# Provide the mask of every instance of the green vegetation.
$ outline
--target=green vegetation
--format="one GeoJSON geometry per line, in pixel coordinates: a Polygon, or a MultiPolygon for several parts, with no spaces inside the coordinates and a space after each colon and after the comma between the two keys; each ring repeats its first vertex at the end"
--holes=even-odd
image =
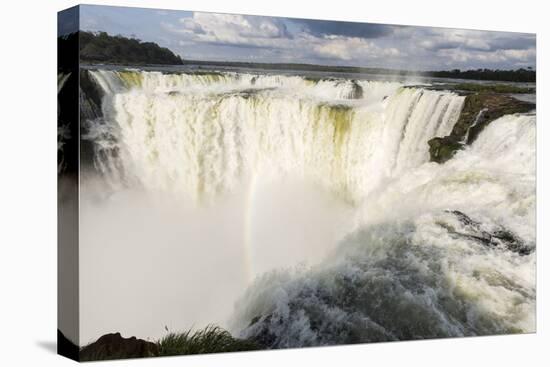
{"type": "Polygon", "coordinates": [[[454,85],[452,89],[458,90],[476,92],[482,92],[505,93],[521,94],[530,93],[534,93],[534,88],[530,88],[522,87],[506,84],[487,84],[465,83],[459,83],[461,84],[454,85]]]}
{"type": "Polygon", "coordinates": [[[536,71],[531,68],[524,69],[524,67],[516,70],[502,70],[482,69],[462,71],[458,69],[447,71],[430,71],[423,74],[427,76],[447,78],[478,80],[506,81],[519,82],[536,82],[536,71]]]}
{"type": "Polygon", "coordinates": [[[93,33],[80,31],[79,36],[80,61],[90,63],[103,63],[116,64],[139,65],[177,65],[183,63],[181,57],[176,55],[171,51],[152,42],[143,42],[138,39],[124,37],[119,35],[115,36],[111,36],[104,32],[93,33]]]}
{"type": "Polygon", "coordinates": [[[258,350],[263,348],[253,341],[234,338],[229,332],[215,325],[210,325],[201,330],[194,331],[190,330],[182,333],[171,333],[156,342],[146,341],[135,337],[123,338],[120,333],[105,334],[96,341],[81,348],[79,354],[79,361],[85,361],[106,360],[132,358],[200,354],[258,350]]]}
{"type": "Polygon", "coordinates": [[[229,332],[219,327],[210,325],[203,329],[193,333],[189,331],[182,333],[170,333],[158,342],[160,356],[183,355],[211,353],[215,353],[258,350],[260,347],[252,341],[233,338],[229,332]]]}

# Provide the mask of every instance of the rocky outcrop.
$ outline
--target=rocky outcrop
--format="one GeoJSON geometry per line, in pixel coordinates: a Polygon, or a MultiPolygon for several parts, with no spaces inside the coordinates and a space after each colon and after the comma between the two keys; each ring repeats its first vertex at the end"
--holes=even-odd
{"type": "Polygon", "coordinates": [[[503,227],[499,226],[489,229],[483,228],[482,224],[476,221],[461,211],[455,210],[445,212],[455,216],[458,221],[462,224],[463,229],[459,230],[446,223],[438,222],[439,225],[447,230],[451,236],[474,241],[489,248],[498,248],[505,249],[523,256],[531,254],[534,250],[534,248],[524,243],[519,237],[509,230],[503,227]]]}
{"type": "Polygon", "coordinates": [[[352,80],[352,90],[348,98],[353,99],[359,99],[363,98],[364,92],[363,93],[363,89],[361,86],[356,80],[352,80]]]}
{"type": "Polygon", "coordinates": [[[456,152],[463,147],[463,143],[459,140],[452,136],[448,136],[444,137],[437,137],[432,139],[428,141],[430,157],[430,161],[438,163],[443,163],[450,159],[456,152]]]}
{"type": "Polygon", "coordinates": [[[480,133],[488,124],[504,115],[529,112],[535,108],[534,104],[516,99],[510,96],[504,94],[490,93],[482,93],[478,94],[471,94],[466,96],[463,108],[459,118],[449,136],[441,137],[437,137],[428,141],[431,162],[443,163],[452,158],[457,151],[470,144],[477,138],[480,133]]]}
{"type": "Polygon", "coordinates": [[[104,360],[113,359],[132,358],[159,356],[159,348],[157,344],[133,337],[127,338],[123,338],[120,333],[112,333],[101,336],[97,341],[82,348],[79,355],[81,361],[104,360]]]}
{"type": "Polygon", "coordinates": [[[102,114],[102,109],[101,109],[103,93],[91,76],[89,70],[82,69],[80,71],[79,78],[80,110],[81,120],[100,118],[102,114]]]}
{"type": "MultiPolygon", "coordinates": [[[[79,102],[80,124],[80,136],[85,138],[89,131],[89,121],[99,120],[103,118],[102,108],[103,92],[101,88],[92,77],[90,71],[86,69],[81,69],[79,75],[79,102]]],[[[85,170],[94,167],[94,145],[89,139],[83,138],[79,140],[80,144],[80,167],[85,170]]]]}

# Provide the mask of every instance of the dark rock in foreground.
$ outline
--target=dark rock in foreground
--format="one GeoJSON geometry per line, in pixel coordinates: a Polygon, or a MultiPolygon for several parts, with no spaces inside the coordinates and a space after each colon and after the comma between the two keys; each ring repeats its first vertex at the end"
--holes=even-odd
{"type": "Polygon", "coordinates": [[[159,349],[157,344],[133,337],[127,338],[123,338],[120,333],[112,333],[101,336],[97,341],[82,348],[80,352],[80,360],[85,361],[113,359],[126,358],[136,358],[158,356],[159,354],[159,349]]]}
{"type": "Polygon", "coordinates": [[[493,121],[507,114],[522,113],[529,112],[535,108],[534,104],[516,99],[508,95],[492,93],[483,93],[479,94],[473,94],[466,96],[465,102],[460,116],[453,129],[450,135],[443,137],[437,137],[428,141],[430,157],[431,162],[443,163],[452,158],[457,151],[474,142],[484,128],[493,121]]]}

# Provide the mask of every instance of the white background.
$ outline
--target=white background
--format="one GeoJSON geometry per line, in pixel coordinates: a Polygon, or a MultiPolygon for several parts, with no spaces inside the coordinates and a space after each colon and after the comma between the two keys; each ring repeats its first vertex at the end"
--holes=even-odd
{"type": "MultiPolygon", "coordinates": [[[[74,363],[55,354],[56,320],[56,12],[78,3],[74,1],[43,1],[5,0],[1,2],[0,85],[0,329],[0,366],[36,366],[67,365],[74,363]]],[[[548,129],[545,125],[548,118],[549,94],[549,10],[545,8],[545,1],[506,1],[456,0],[452,1],[390,0],[381,1],[353,0],[324,1],[272,0],[182,0],[133,1],[113,0],[109,1],[90,1],[88,3],[310,18],[529,32],[537,32],[538,212],[538,307],[537,334],[516,336],[483,337],[460,339],[391,343],[281,351],[105,362],[102,366],[145,366],[153,364],[160,366],[269,366],[292,365],[311,366],[358,365],[457,366],[548,366],[550,361],[550,339],[548,281],[550,263],[547,250],[548,170],[544,168],[548,154],[548,129]]]]}

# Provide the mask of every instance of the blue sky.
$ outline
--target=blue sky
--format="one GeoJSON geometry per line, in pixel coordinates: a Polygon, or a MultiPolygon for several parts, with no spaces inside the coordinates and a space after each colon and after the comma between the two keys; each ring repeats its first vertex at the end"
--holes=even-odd
{"type": "Polygon", "coordinates": [[[118,34],[158,43],[187,59],[202,60],[301,63],[374,67],[386,67],[413,70],[430,70],[486,68],[514,69],[520,67],[535,67],[536,53],[535,34],[389,25],[226,14],[137,8],[84,5],[80,7],[80,29],[88,31],[104,31],[114,35],[118,34]]]}

